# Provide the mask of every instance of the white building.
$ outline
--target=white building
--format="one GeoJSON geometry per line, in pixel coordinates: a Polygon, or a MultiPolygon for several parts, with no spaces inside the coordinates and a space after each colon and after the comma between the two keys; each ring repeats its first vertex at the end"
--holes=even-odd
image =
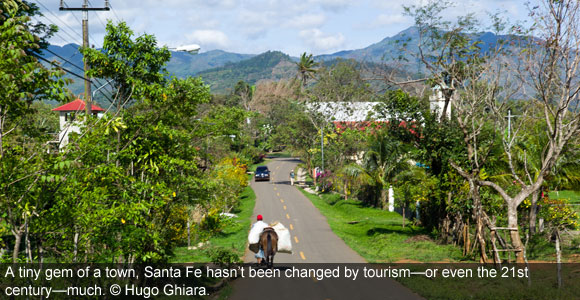
{"type": "MultiPolygon", "coordinates": [[[[80,99],[76,99],[76,100],[56,108],[51,111],[58,111],[60,114],[59,119],[60,127],[60,131],[58,137],[58,141],[59,149],[61,149],[67,145],[69,141],[69,135],[71,132],[80,133],[80,127],[82,120],[79,114],[84,113],[85,109],[85,102],[80,99]]],[[[92,113],[96,116],[101,117],[105,110],[99,106],[92,104],[92,113]]]]}
{"type": "MultiPolygon", "coordinates": [[[[436,111],[440,117],[441,115],[442,117],[445,104],[445,98],[442,91],[440,86],[437,86],[432,89],[433,90],[433,94],[429,97],[430,105],[430,110],[432,111],[436,111]]],[[[448,105],[447,110],[445,113],[448,119],[451,117],[451,105],[452,107],[451,101],[450,101],[448,105]]],[[[453,100],[453,96],[452,98],[451,100],[453,100]]]]}

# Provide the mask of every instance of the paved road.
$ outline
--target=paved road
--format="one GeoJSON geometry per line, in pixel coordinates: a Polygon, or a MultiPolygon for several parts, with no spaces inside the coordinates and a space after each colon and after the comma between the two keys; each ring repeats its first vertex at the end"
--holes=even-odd
{"type": "MultiPolygon", "coordinates": [[[[310,268],[321,268],[320,264],[339,263],[357,263],[359,268],[366,261],[350,248],[332,232],[325,218],[304,195],[300,192],[296,186],[291,186],[289,180],[289,172],[295,168],[299,161],[291,158],[279,158],[271,161],[268,166],[271,171],[271,182],[251,182],[257,197],[253,217],[253,221],[259,213],[264,216],[264,221],[269,223],[279,221],[291,230],[294,254],[286,254],[280,253],[275,256],[275,267],[283,271],[294,266],[299,262],[303,267],[305,263],[315,263],[320,265],[306,265],[310,268]]],[[[262,298],[256,294],[263,294],[266,299],[417,299],[422,299],[392,279],[359,280],[355,282],[350,279],[315,280],[311,278],[299,279],[278,278],[257,280],[241,279],[236,280],[233,285],[234,291],[229,299],[241,299],[262,298]]],[[[254,254],[247,250],[243,261],[249,263],[255,262],[254,254]]],[[[325,265],[329,268],[335,268],[339,265],[325,265]]],[[[344,269],[344,264],[339,267],[344,269]]]]}
{"type": "MultiPolygon", "coordinates": [[[[253,221],[259,213],[264,217],[264,221],[268,223],[279,221],[291,230],[293,248],[293,254],[280,254],[275,257],[275,263],[362,263],[366,261],[361,257],[332,232],[325,218],[304,195],[300,192],[296,186],[291,186],[289,182],[289,172],[296,167],[298,161],[293,159],[285,159],[281,158],[271,162],[268,166],[271,171],[271,181],[252,182],[252,186],[257,196],[254,210],[253,221]]],[[[252,252],[247,251],[243,262],[256,262],[252,252]]]]}

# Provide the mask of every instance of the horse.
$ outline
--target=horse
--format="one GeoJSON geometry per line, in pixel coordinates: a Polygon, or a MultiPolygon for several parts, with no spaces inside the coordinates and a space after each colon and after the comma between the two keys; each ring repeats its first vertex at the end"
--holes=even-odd
{"type": "Polygon", "coordinates": [[[264,259],[266,264],[270,269],[273,265],[274,257],[277,251],[278,236],[274,229],[270,227],[266,227],[260,236],[260,240],[259,245],[260,243],[261,248],[264,252],[264,259]]]}

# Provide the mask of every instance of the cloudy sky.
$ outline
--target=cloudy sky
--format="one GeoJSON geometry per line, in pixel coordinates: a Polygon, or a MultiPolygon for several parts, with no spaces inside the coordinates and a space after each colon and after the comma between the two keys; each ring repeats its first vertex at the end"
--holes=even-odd
{"type": "MultiPolygon", "coordinates": [[[[112,10],[107,12],[89,12],[90,42],[100,48],[102,44],[105,20],[124,21],[137,33],[154,34],[161,45],[172,47],[195,43],[201,45],[202,52],[217,49],[240,53],[261,53],[268,50],[279,50],[294,56],[304,52],[322,54],[345,50],[363,48],[395,34],[413,25],[413,19],[403,15],[402,5],[418,4],[426,1],[416,0],[303,0],[110,0],[112,10]]],[[[38,5],[45,16],[43,21],[57,25],[62,29],[52,40],[53,44],[81,43],[81,12],[62,12],[58,10],[60,0],[30,0],[38,5]]],[[[523,0],[463,0],[458,2],[448,13],[449,18],[471,12],[484,18],[487,12],[505,12],[511,21],[526,20],[527,11],[523,0]]],[[[81,7],[83,0],[65,0],[65,7],[81,7]]],[[[90,0],[91,7],[99,7],[104,5],[105,0],[90,0]]]]}

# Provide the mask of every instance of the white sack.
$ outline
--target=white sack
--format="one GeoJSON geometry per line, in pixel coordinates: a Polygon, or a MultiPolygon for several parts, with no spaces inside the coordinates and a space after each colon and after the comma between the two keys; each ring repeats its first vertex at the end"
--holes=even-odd
{"type": "Polygon", "coordinates": [[[292,249],[291,236],[289,230],[281,223],[277,222],[271,227],[274,229],[278,236],[278,245],[277,243],[278,249],[276,250],[280,253],[287,253],[292,254],[292,249]]]}
{"type": "Polygon", "coordinates": [[[257,221],[259,222],[254,223],[254,224],[251,229],[248,237],[249,249],[255,253],[259,252],[258,251],[258,246],[260,235],[262,232],[264,228],[268,227],[268,223],[257,221]]]}

